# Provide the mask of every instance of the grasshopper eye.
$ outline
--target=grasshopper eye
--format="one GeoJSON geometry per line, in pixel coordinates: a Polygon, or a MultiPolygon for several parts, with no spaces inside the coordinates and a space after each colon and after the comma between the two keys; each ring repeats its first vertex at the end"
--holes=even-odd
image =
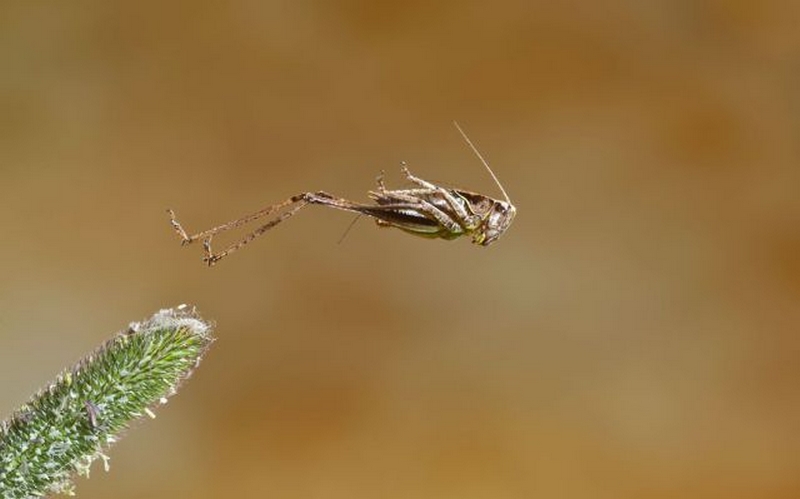
{"type": "Polygon", "coordinates": [[[510,213],[514,213],[515,211],[514,207],[508,203],[503,201],[495,201],[495,211],[499,214],[507,217],[510,213]]]}

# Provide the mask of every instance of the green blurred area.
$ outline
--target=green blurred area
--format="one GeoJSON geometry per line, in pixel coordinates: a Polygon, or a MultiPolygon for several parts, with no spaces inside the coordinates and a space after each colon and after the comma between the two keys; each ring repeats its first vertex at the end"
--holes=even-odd
{"type": "Polygon", "coordinates": [[[0,5],[0,331],[0,412],[6,414],[59,371],[113,332],[157,309],[188,301],[217,323],[218,341],[189,385],[153,420],[137,426],[111,452],[111,471],[78,482],[79,497],[487,498],[794,497],[800,496],[800,362],[800,196],[800,43],[797,2],[408,2],[384,5],[359,2],[5,2],[0,5]],[[210,270],[202,265],[200,248],[181,248],[164,211],[173,207],[189,230],[203,229],[307,190],[323,190],[361,201],[382,169],[390,186],[401,185],[400,161],[421,177],[500,196],[492,181],[450,124],[456,118],[493,166],[519,211],[506,237],[488,249],[465,241],[428,241],[359,221],[342,244],[337,244],[351,217],[313,206],[210,270]]]}

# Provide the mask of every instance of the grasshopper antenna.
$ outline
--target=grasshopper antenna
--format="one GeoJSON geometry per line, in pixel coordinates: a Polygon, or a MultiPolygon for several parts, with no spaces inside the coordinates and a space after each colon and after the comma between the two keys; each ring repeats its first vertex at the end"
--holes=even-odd
{"type": "Polygon", "coordinates": [[[346,229],[338,241],[337,244],[341,244],[345,239],[353,227],[356,223],[361,217],[363,215],[359,214],[353,218],[353,219],[347,227],[346,229]]]}
{"type": "Polygon", "coordinates": [[[466,142],[483,164],[486,168],[492,177],[504,196],[506,201],[511,204],[510,199],[504,188],[490,167],[488,163],[481,154],[456,121],[453,121],[454,126],[455,126],[466,142]]]}

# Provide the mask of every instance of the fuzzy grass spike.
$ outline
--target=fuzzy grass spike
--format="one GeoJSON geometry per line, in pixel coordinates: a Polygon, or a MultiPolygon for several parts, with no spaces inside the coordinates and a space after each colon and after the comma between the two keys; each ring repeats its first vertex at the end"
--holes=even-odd
{"type": "Polygon", "coordinates": [[[55,493],[74,494],[73,476],[77,475],[88,476],[91,463],[100,457],[108,470],[107,449],[133,421],[145,415],[155,417],[153,410],[164,403],[193,372],[213,340],[211,325],[200,318],[192,307],[183,306],[162,310],[143,322],[133,323],[68,370],[59,375],[56,381],[35,395],[8,419],[0,424],[0,497],[7,499],[23,499],[40,497],[55,493]]]}

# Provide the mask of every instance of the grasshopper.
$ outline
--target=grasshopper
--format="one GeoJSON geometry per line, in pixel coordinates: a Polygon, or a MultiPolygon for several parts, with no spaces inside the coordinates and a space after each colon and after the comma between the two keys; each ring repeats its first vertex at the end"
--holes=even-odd
{"type": "Polygon", "coordinates": [[[307,205],[319,205],[372,217],[379,227],[394,227],[418,236],[449,240],[464,236],[471,236],[473,244],[488,246],[497,240],[510,227],[517,210],[489,165],[458,124],[454,122],[455,127],[488,171],[503,194],[504,200],[495,199],[485,195],[465,190],[442,187],[413,175],[403,163],[402,172],[414,188],[390,190],[385,187],[382,171],[377,180],[377,190],[369,191],[368,195],[376,204],[371,205],[363,204],[336,197],[323,191],[301,193],[251,214],[198,233],[190,235],[185,231],[172,210],[168,210],[172,227],[180,237],[183,245],[202,240],[205,253],[204,261],[210,266],[257,238],[292,216],[307,205]],[[284,209],[286,210],[220,252],[214,253],[211,248],[211,241],[215,235],[241,226],[284,209]]]}

